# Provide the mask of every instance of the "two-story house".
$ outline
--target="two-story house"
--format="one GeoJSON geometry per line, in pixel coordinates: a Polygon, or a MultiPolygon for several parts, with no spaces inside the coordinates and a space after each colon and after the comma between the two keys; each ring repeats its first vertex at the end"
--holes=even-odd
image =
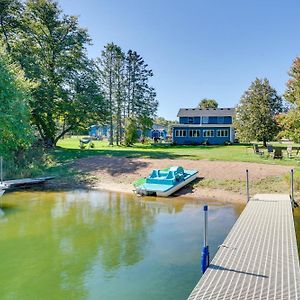
{"type": "Polygon", "coordinates": [[[207,141],[210,144],[223,144],[226,142],[234,142],[235,136],[234,137],[233,119],[235,112],[235,108],[210,108],[206,109],[192,108],[183,108],[179,110],[177,117],[179,117],[179,124],[173,125],[173,143],[180,144],[200,144],[207,141]]]}

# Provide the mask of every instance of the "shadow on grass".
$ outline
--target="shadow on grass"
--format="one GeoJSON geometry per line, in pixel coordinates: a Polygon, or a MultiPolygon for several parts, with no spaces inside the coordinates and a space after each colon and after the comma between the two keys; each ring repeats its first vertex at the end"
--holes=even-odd
{"type": "Polygon", "coordinates": [[[114,148],[110,149],[83,149],[85,150],[77,149],[69,149],[58,147],[51,153],[58,162],[63,162],[68,161],[74,159],[82,158],[92,156],[103,156],[116,157],[139,158],[146,158],[161,159],[165,158],[172,159],[176,159],[182,157],[187,157],[191,155],[189,155],[172,153],[165,150],[163,151],[158,151],[158,148],[154,148],[153,150],[145,150],[145,148],[138,148],[136,147],[131,149],[129,148],[122,148],[118,149],[114,148]]]}

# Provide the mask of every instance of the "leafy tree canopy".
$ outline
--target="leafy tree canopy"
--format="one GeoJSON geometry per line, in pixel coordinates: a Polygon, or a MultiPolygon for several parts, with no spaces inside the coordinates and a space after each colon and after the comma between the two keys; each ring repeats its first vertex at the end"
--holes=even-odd
{"type": "Polygon", "coordinates": [[[28,103],[30,99],[30,91],[32,86],[28,81],[24,79],[24,75],[20,68],[11,62],[11,61],[1,45],[0,50],[0,129],[0,155],[9,159],[15,157],[19,151],[23,151],[29,148],[33,139],[32,129],[30,125],[30,116],[28,103]]]}
{"type": "Polygon", "coordinates": [[[290,106],[290,110],[283,114],[278,118],[278,122],[281,128],[281,132],[279,133],[279,137],[288,138],[296,142],[300,142],[300,58],[296,57],[290,69],[289,74],[290,78],[287,83],[287,88],[284,95],[285,98],[288,102],[290,106]]]}
{"type": "Polygon", "coordinates": [[[218,106],[218,102],[215,100],[213,99],[209,99],[205,98],[203,99],[199,102],[198,107],[202,109],[211,108],[217,108],[218,106]]]}
{"type": "Polygon", "coordinates": [[[278,126],[275,120],[275,116],[279,114],[282,110],[282,99],[277,94],[276,90],[271,87],[269,81],[266,79],[259,79],[257,78],[250,86],[241,98],[239,105],[237,106],[236,113],[235,125],[237,136],[240,141],[249,142],[253,140],[262,141],[266,147],[266,142],[271,140],[278,132],[278,126]]]}
{"type": "MultiPolygon", "coordinates": [[[[22,6],[22,15],[18,14],[13,7],[17,1],[6,1],[12,5],[2,10],[2,19],[6,21],[1,25],[2,37],[13,58],[20,63],[25,73],[26,77],[36,83],[30,102],[31,117],[46,145],[53,146],[63,134],[82,125],[93,110],[96,102],[100,102],[96,106],[100,106],[102,102],[98,87],[95,98],[91,90],[92,82],[79,82],[80,79],[84,80],[94,77],[86,74],[90,71],[94,72],[87,58],[85,47],[90,41],[87,31],[79,26],[77,17],[64,15],[56,2],[49,0],[29,0],[22,6]],[[16,25],[10,29],[11,20],[17,20],[16,25]],[[9,36],[5,37],[5,33],[9,32],[9,36]],[[92,98],[86,97],[87,93],[92,98]]],[[[102,114],[98,115],[101,121],[102,114]]]]}

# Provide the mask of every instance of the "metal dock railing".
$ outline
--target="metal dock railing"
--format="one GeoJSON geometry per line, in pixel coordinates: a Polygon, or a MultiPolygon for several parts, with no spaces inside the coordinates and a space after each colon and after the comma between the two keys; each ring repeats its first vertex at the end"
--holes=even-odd
{"type": "Polygon", "coordinates": [[[261,194],[253,197],[249,202],[210,264],[202,277],[190,295],[188,300],[211,299],[288,299],[300,299],[300,273],[299,262],[291,199],[289,195],[275,194],[261,194]]]}

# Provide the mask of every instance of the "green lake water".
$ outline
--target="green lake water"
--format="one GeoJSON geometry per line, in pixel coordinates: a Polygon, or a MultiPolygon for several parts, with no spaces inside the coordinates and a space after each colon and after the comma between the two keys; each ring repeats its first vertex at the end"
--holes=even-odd
{"type": "MultiPolygon", "coordinates": [[[[0,200],[0,299],[100,299],[145,300],[166,299],[179,300],[186,299],[201,276],[200,260],[203,226],[203,201],[175,199],[158,200],[105,192],[77,190],[69,192],[25,191],[6,194],[0,200]]],[[[221,244],[244,207],[239,206],[209,202],[209,243],[212,258],[217,250],[217,246],[221,244]]]]}

